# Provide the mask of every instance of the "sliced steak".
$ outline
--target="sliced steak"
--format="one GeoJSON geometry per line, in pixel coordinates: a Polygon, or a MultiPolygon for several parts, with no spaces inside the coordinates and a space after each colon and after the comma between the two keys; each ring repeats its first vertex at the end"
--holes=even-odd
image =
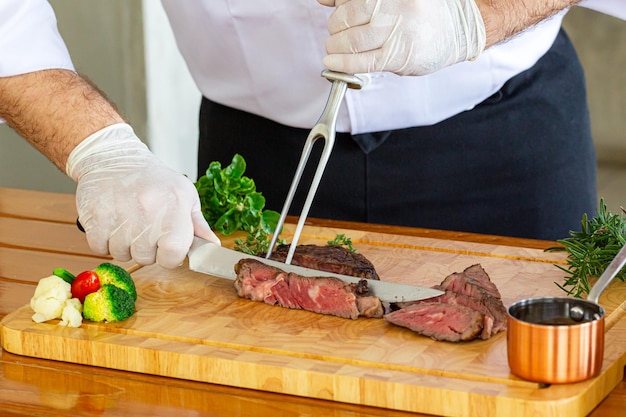
{"type": "Polygon", "coordinates": [[[501,294],[484,270],[481,265],[476,264],[467,268],[462,272],[458,273],[454,273],[445,278],[439,286],[440,289],[445,290],[450,290],[470,296],[477,295],[476,291],[484,291],[491,296],[501,300],[501,294]]]}
{"type": "Polygon", "coordinates": [[[490,324],[486,326],[481,338],[485,340],[494,335],[506,329],[507,325],[507,315],[506,308],[501,301],[488,295],[482,294],[482,297],[473,297],[447,290],[440,296],[421,301],[403,303],[400,307],[404,308],[409,305],[426,302],[439,302],[449,304],[456,304],[466,306],[480,312],[485,315],[490,324]]]}
{"type": "Polygon", "coordinates": [[[473,340],[482,333],[485,321],[485,316],[479,312],[468,307],[456,304],[448,304],[437,302],[423,302],[414,304],[385,315],[385,320],[398,326],[404,327],[435,340],[454,342],[473,340]]]}
{"type": "MultiPolygon", "coordinates": [[[[495,298],[489,296],[482,299],[475,298],[462,294],[451,291],[445,291],[445,293],[439,296],[420,301],[415,301],[402,304],[402,309],[414,304],[439,302],[438,303],[461,305],[467,307],[482,313],[485,317],[485,324],[482,332],[480,336],[484,340],[488,339],[494,334],[501,330],[503,324],[506,325],[506,320],[503,322],[499,304],[495,298]]],[[[506,309],[504,312],[506,318],[506,309]]]]}
{"type": "MultiPolygon", "coordinates": [[[[484,317],[481,332],[476,336],[486,340],[507,328],[507,313],[506,308],[502,302],[499,291],[481,266],[477,264],[470,267],[459,273],[454,273],[445,278],[440,285],[434,287],[445,291],[443,295],[425,300],[394,304],[393,308],[402,310],[418,304],[440,303],[450,305],[460,305],[480,313],[484,317]]],[[[435,328],[431,337],[436,338],[438,334],[435,328]]],[[[457,312],[458,318],[462,312],[457,312]]]]}
{"type": "MultiPolygon", "coordinates": [[[[325,246],[313,245],[298,245],[294,253],[291,264],[327,272],[330,272],[369,279],[380,280],[373,264],[366,257],[359,253],[352,252],[343,247],[330,245],[325,246]]],[[[291,245],[278,245],[271,254],[270,259],[284,263],[291,245]]],[[[259,256],[265,257],[264,253],[259,256]]]]}
{"type": "Polygon", "coordinates": [[[382,304],[378,298],[367,295],[367,280],[362,280],[357,284],[349,284],[332,277],[306,277],[284,271],[254,259],[243,259],[235,265],[236,276],[235,287],[240,297],[293,309],[301,309],[318,313],[333,315],[340,317],[355,319],[360,316],[369,317],[382,317],[383,313],[382,304]]]}
{"type": "Polygon", "coordinates": [[[454,273],[445,278],[438,288],[448,292],[453,292],[467,296],[459,298],[460,302],[485,313],[486,309],[493,319],[493,327],[491,331],[491,336],[506,329],[507,325],[507,313],[506,308],[502,302],[500,292],[490,279],[482,267],[478,264],[470,267],[459,273],[454,273]]]}

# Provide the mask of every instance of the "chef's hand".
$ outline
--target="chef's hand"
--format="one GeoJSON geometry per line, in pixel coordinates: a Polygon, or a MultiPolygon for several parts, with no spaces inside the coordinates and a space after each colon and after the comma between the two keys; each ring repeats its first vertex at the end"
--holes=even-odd
{"type": "Polygon", "coordinates": [[[102,255],[110,253],[117,261],[128,261],[132,259],[142,265],[157,263],[166,268],[174,268],[182,263],[191,245],[194,234],[207,240],[220,243],[201,213],[199,197],[193,183],[183,175],[174,171],[157,159],[137,137],[130,125],[121,123],[109,126],[93,134],[79,144],[71,153],[67,162],[66,173],[77,182],[76,201],[80,222],[84,229],[89,246],[95,252],[102,255]]]}
{"type": "Polygon", "coordinates": [[[322,61],[329,70],[351,73],[362,73],[384,71],[392,72],[401,75],[425,75],[458,62],[476,59],[484,49],[486,40],[485,29],[481,14],[474,0],[317,0],[323,5],[336,7],[328,22],[328,27],[331,37],[327,40],[326,47],[328,55],[322,61]]]}

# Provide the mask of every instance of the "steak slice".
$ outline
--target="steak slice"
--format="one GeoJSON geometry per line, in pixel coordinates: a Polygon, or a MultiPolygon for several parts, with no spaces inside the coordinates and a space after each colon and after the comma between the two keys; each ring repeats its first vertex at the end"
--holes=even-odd
{"type": "MultiPolygon", "coordinates": [[[[344,247],[329,245],[325,246],[315,245],[297,245],[291,263],[291,264],[322,271],[363,278],[379,280],[379,277],[373,265],[366,257],[361,254],[350,251],[344,247]]],[[[284,244],[276,247],[269,258],[284,263],[291,245],[284,244]]],[[[265,253],[258,256],[264,257],[265,253]]]]}
{"type": "MultiPolygon", "coordinates": [[[[481,313],[484,318],[481,332],[475,336],[485,340],[507,328],[507,313],[506,308],[502,302],[499,291],[481,266],[477,264],[466,268],[463,272],[450,274],[436,288],[446,292],[442,295],[425,300],[396,303],[392,308],[401,310],[420,304],[440,303],[450,305],[459,305],[481,313]]],[[[431,333],[436,335],[432,338],[437,338],[438,324],[435,323],[431,333]]],[[[464,321],[458,318],[462,311],[458,311],[457,316],[460,325],[464,321]]],[[[426,327],[430,323],[423,323],[421,327],[426,327]]]]}
{"type": "Polygon", "coordinates": [[[446,290],[445,293],[439,296],[420,301],[407,302],[398,305],[395,307],[405,308],[414,304],[429,302],[438,302],[448,304],[456,304],[466,306],[482,313],[486,318],[485,326],[481,335],[482,340],[486,340],[497,333],[506,329],[507,325],[507,314],[506,309],[501,301],[485,294],[481,294],[481,297],[474,297],[452,291],[446,290]]]}
{"type": "Polygon", "coordinates": [[[438,288],[447,292],[453,292],[465,296],[465,297],[446,296],[448,300],[453,300],[461,304],[466,305],[491,316],[493,320],[493,327],[491,330],[491,336],[506,329],[507,325],[507,311],[501,299],[500,292],[490,279],[484,270],[480,265],[477,264],[469,267],[460,273],[454,273],[445,278],[438,288]]]}
{"type": "MultiPolygon", "coordinates": [[[[469,296],[451,291],[446,291],[442,295],[424,300],[403,303],[401,308],[405,308],[411,305],[422,303],[440,303],[466,306],[481,313],[485,316],[484,326],[480,336],[483,340],[489,339],[493,333],[496,320],[495,316],[487,305],[483,303],[479,300],[469,296]]],[[[496,324],[501,327],[501,323],[499,322],[496,324]]],[[[497,308],[497,306],[493,306],[492,308],[497,308]]],[[[489,299],[493,299],[493,297],[489,297],[489,299]]]]}
{"type": "Polygon", "coordinates": [[[384,315],[385,320],[398,326],[404,327],[435,340],[442,341],[456,342],[472,340],[482,333],[485,321],[485,316],[479,312],[468,307],[456,304],[448,304],[437,302],[421,302],[384,315]]]}
{"type": "Polygon", "coordinates": [[[369,317],[383,317],[383,306],[379,299],[373,296],[367,296],[367,280],[362,280],[357,284],[348,284],[335,277],[306,277],[293,273],[289,273],[254,259],[242,259],[235,266],[237,277],[234,285],[240,297],[293,309],[299,309],[346,318],[356,319],[360,316],[369,317]]]}
{"type": "Polygon", "coordinates": [[[445,278],[440,285],[439,288],[443,290],[450,290],[471,296],[477,295],[476,291],[482,290],[489,295],[498,299],[501,299],[501,294],[495,285],[490,279],[480,264],[476,264],[466,268],[462,273],[454,273],[445,278]]]}

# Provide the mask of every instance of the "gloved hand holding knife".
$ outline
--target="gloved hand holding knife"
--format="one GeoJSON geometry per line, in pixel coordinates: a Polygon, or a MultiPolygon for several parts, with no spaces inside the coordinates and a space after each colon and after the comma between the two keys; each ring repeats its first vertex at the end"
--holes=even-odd
{"type": "Polygon", "coordinates": [[[146,265],[156,262],[165,268],[173,268],[182,263],[195,235],[216,243],[220,242],[202,215],[197,191],[189,179],[169,168],[154,156],[135,134],[128,124],[120,123],[103,128],[82,141],[70,154],[67,161],[66,173],[78,183],[76,197],[80,223],[85,231],[89,245],[94,252],[104,255],[110,253],[118,262],[131,260],[146,265]]]}
{"type": "Polygon", "coordinates": [[[76,197],[79,220],[85,230],[88,243],[93,251],[101,255],[111,254],[117,261],[133,260],[140,264],[158,263],[165,267],[172,268],[182,263],[192,243],[194,233],[207,240],[220,243],[201,214],[198,194],[192,182],[157,159],[139,139],[114,106],[88,81],[73,71],[60,69],[29,72],[9,77],[0,77],[0,117],[78,183],[76,197]]]}

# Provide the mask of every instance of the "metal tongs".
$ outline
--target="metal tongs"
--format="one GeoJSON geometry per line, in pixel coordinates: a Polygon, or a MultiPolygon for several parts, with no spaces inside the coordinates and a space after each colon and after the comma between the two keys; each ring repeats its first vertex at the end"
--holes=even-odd
{"type": "Polygon", "coordinates": [[[266,259],[270,258],[282,229],[294,196],[314,144],[319,139],[324,139],[325,141],[321,156],[310,187],[286,258],[285,263],[290,264],[311,205],[332,150],[335,139],[335,127],[340,105],[348,88],[359,89],[363,88],[363,81],[355,75],[324,70],[321,75],[332,82],[330,94],[323,112],[308,136],[303,149],[302,154],[293,179],[278,222],[266,255],[266,259]]]}

